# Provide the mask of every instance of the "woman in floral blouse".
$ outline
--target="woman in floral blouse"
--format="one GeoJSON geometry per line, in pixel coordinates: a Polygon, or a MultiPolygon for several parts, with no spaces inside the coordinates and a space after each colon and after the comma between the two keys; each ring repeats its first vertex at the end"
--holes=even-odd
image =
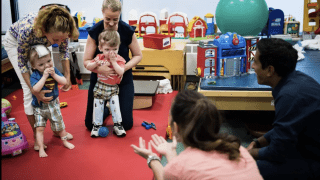
{"type": "MultiPolygon", "coordinates": [[[[29,56],[30,47],[37,44],[42,44],[47,47],[57,43],[59,46],[60,58],[63,66],[64,72],[68,82],[62,89],[66,91],[71,88],[70,77],[69,52],[68,45],[69,38],[77,39],[79,35],[74,19],[65,8],[54,5],[42,9],[37,13],[30,13],[18,21],[11,25],[3,42],[4,47],[8,54],[9,59],[20,81],[23,90],[24,98],[24,107],[27,118],[33,130],[35,139],[35,134],[33,109],[31,104],[32,100],[32,94],[36,96],[38,100],[47,103],[51,101],[52,97],[45,97],[45,93],[48,93],[52,90],[44,90],[38,93],[34,91],[30,83],[30,73],[29,56]]],[[[35,140],[34,150],[40,149],[35,140]]],[[[71,134],[68,138],[72,138],[71,134]]]]}

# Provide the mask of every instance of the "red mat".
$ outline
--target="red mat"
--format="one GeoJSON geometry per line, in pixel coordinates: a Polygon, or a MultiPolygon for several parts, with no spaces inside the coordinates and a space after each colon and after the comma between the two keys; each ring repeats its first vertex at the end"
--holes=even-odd
{"type": "MultiPolygon", "coordinates": [[[[65,179],[94,179],[137,180],[152,179],[153,175],[152,170],[148,168],[146,160],[135,154],[129,144],[138,145],[138,139],[141,135],[146,141],[150,140],[152,134],[157,134],[165,137],[171,103],[177,92],[177,90],[170,94],[158,94],[153,99],[153,106],[150,108],[133,111],[134,122],[134,126],[131,130],[127,131],[127,136],[123,138],[119,138],[111,133],[105,138],[90,138],[90,132],[85,127],[84,119],[86,110],[87,96],[87,90],[71,90],[67,92],[60,92],[60,101],[69,103],[67,107],[61,109],[67,131],[74,135],[74,139],[69,141],[75,145],[75,149],[71,150],[64,147],[59,137],[54,137],[48,122],[44,135],[44,143],[49,147],[45,150],[49,157],[43,158],[39,157],[38,151],[33,150],[34,141],[31,128],[24,113],[22,88],[6,97],[12,104],[12,110],[9,116],[15,118],[22,131],[26,136],[29,144],[29,149],[24,150],[22,154],[13,157],[10,155],[6,156],[2,156],[1,165],[2,172],[1,179],[46,179],[50,180],[65,179]],[[154,122],[158,130],[151,129],[147,130],[140,125],[143,121],[154,122]],[[17,100],[12,100],[14,95],[17,100]]],[[[107,125],[111,125],[112,121],[111,116],[108,117],[107,125]]]]}

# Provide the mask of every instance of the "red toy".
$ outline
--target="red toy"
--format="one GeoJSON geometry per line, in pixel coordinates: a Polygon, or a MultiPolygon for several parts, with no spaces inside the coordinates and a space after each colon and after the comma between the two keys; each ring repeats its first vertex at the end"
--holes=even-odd
{"type": "Polygon", "coordinates": [[[208,28],[207,25],[207,23],[202,19],[198,16],[195,16],[190,22],[188,26],[188,30],[190,38],[203,37],[207,36],[205,35],[208,28]]]}
{"type": "Polygon", "coordinates": [[[204,70],[207,68],[211,69],[210,70],[210,74],[214,73],[215,76],[217,76],[217,72],[218,73],[216,69],[217,65],[217,47],[213,45],[200,43],[198,47],[197,54],[197,64],[196,75],[200,77],[204,77],[204,70]]]}
{"type": "Polygon", "coordinates": [[[143,36],[143,41],[144,47],[149,48],[162,50],[160,49],[167,49],[171,47],[171,37],[170,35],[154,34],[148,34],[143,36]]]}
{"type": "Polygon", "coordinates": [[[170,37],[175,37],[176,35],[176,33],[175,28],[178,27],[183,27],[184,29],[184,36],[186,39],[187,35],[187,27],[189,23],[187,16],[185,13],[178,12],[174,12],[176,13],[172,13],[169,17],[168,20],[168,35],[171,35],[171,31],[173,28],[173,36],[170,37]],[[183,21],[181,22],[174,22],[170,19],[174,17],[175,16],[182,17],[183,21]]]}
{"type": "Polygon", "coordinates": [[[156,16],[154,13],[150,12],[144,12],[146,13],[142,13],[140,16],[139,21],[138,27],[139,25],[139,37],[143,37],[141,36],[142,28],[144,28],[146,30],[147,27],[151,26],[155,28],[155,34],[158,34],[158,26],[156,16]],[[154,21],[155,22],[142,22],[142,17],[146,17],[148,16],[153,17],[154,21]]]}

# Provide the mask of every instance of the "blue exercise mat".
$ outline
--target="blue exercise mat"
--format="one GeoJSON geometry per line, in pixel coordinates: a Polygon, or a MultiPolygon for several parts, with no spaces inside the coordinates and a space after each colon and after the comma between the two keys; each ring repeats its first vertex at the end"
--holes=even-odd
{"type": "MultiPolygon", "coordinates": [[[[217,78],[213,78],[211,79],[206,78],[202,78],[200,86],[201,91],[202,90],[221,90],[254,91],[270,91],[273,89],[269,86],[263,85],[259,85],[257,82],[256,74],[244,74],[240,76],[217,78]],[[209,84],[213,82],[214,80],[216,84],[209,84]]],[[[296,70],[303,72],[308,75],[315,79],[319,84],[320,82],[320,51],[310,50],[306,50],[305,57],[306,58],[302,60],[297,62],[296,70]]]]}
{"type": "Polygon", "coordinates": [[[6,59],[8,56],[6,51],[2,46],[1,51],[2,51],[1,54],[1,60],[6,59]]]}

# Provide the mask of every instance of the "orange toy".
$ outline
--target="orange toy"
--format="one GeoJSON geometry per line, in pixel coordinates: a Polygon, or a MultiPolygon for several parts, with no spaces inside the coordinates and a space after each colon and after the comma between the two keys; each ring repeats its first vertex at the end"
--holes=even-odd
{"type": "Polygon", "coordinates": [[[167,136],[168,138],[172,140],[172,130],[170,124],[169,126],[169,121],[168,123],[168,127],[166,128],[167,136]]]}

